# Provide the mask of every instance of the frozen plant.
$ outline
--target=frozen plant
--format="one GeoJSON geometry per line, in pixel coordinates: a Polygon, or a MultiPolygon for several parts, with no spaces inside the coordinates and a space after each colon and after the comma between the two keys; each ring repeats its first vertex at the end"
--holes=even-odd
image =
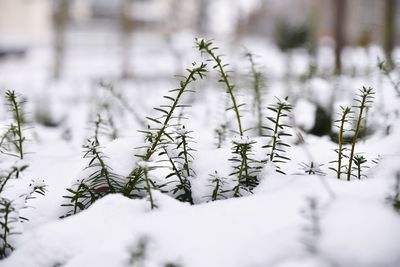
{"type": "Polygon", "coordinates": [[[70,194],[62,197],[68,199],[70,203],[61,205],[74,208],[65,215],[71,215],[76,213],[81,210],[86,209],[98,199],[110,193],[114,193],[121,192],[123,187],[122,182],[122,177],[114,172],[111,167],[109,167],[105,161],[106,157],[101,150],[97,137],[92,140],[88,140],[87,144],[82,147],[85,149],[84,158],[89,159],[88,166],[84,169],[93,171],[84,179],[80,180],[77,184],[67,190],[70,194]]]}
{"type": "Polygon", "coordinates": [[[213,201],[224,199],[228,198],[223,194],[225,193],[224,186],[226,182],[226,178],[219,175],[217,171],[214,171],[216,172],[212,175],[209,175],[212,177],[209,179],[210,185],[208,186],[213,188],[212,193],[211,195],[207,196],[206,197],[213,201]]]}
{"type": "Polygon", "coordinates": [[[358,117],[356,121],[355,120],[356,126],[354,130],[354,135],[351,144],[351,149],[350,151],[347,171],[347,180],[349,181],[352,174],[353,168],[352,170],[352,165],[354,161],[355,151],[355,147],[362,127],[361,126],[363,120],[365,119],[364,114],[365,111],[372,103],[373,98],[375,93],[371,87],[368,88],[364,87],[358,91],[360,91],[358,98],[354,99],[357,103],[357,105],[353,106],[353,108],[358,109],[358,117]]]}
{"type": "Polygon", "coordinates": [[[241,117],[239,110],[240,107],[245,104],[237,104],[236,98],[234,94],[234,90],[235,86],[231,83],[230,79],[229,72],[224,69],[230,65],[222,63],[221,55],[218,55],[215,53],[219,48],[213,45],[213,42],[209,40],[207,41],[203,39],[196,39],[196,44],[201,54],[205,53],[212,58],[207,61],[211,61],[215,64],[212,68],[217,70],[220,76],[219,82],[224,84],[230,97],[232,104],[233,105],[226,110],[234,110],[236,118],[238,130],[237,133],[241,136],[243,136],[244,131],[242,126],[241,117]]]}
{"type": "Polygon", "coordinates": [[[307,251],[312,254],[316,254],[318,251],[318,245],[319,239],[321,235],[320,214],[320,206],[317,199],[313,197],[308,197],[310,198],[306,198],[306,207],[300,212],[305,219],[306,223],[302,229],[304,233],[302,240],[305,246],[307,251]]]}
{"type": "Polygon", "coordinates": [[[191,152],[195,150],[190,147],[189,143],[193,142],[193,139],[190,135],[191,131],[186,130],[185,126],[180,127],[175,130],[174,137],[176,146],[173,150],[169,150],[167,146],[163,148],[163,151],[159,154],[160,156],[165,155],[168,159],[166,160],[170,165],[172,172],[167,175],[166,179],[174,176],[178,178],[178,180],[175,186],[172,190],[173,195],[179,194],[175,198],[184,202],[189,202],[190,204],[194,204],[192,196],[191,184],[190,179],[194,177],[195,173],[192,168],[192,161],[194,158],[191,152]]]}
{"type": "Polygon", "coordinates": [[[4,147],[6,139],[14,147],[16,154],[10,151],[1,152],[23,159],[25,154],[24,147],[24,143],[26,139],[23,133],[23,126],[25,122],[24,114],[22,110],[22,106],[24,102],[19,100],[19,96],[13,91],[7,90],[5,94],[6,101],[9,108],[9,112],[12,114],[13,120],[8,129],[2,136],[0,144],[0,148],[4,147]]]}
{"type": "Polygon", "coordinates": [[[116,91],[113,84],[111,83],[107,83],[103,81],[99,83],[99,85],[110,93],[113,97],[117,99],[123,108],[129,112],[132,116],[139,124],[140,125],[144,126],[146,125],[145,121],[141,118],[132,106],[128,103],[126,99],[128,99],[121,93],[116,91]]]}
{"type": "Polygon", "coordinates": [[[28,169],[28,165],[24,164],[15,164],[7,171],[1,170],[0,177],[0,194],[4,190],[7,183],[10,179],[18,179],[20,175],[20,173],[24,171],[27,167],[28,169]]]}
{"type": "MultiPolygon", "coordinates": [[[[177,108],[188,106],[180,103],[180,100],[183,94],[192,91],[187,87],[198,78],[202,79],[207,74],[206,64],[202,63],[199,65],[187,70],[188,74],[182,78],[178,88],[170,90],[171,93],[177,93],[174,97],[167,95],[163,97],[171,103],[153,109],[160,111],[161,116],[156,118],[150,117],[146,118],[156,125],[154,128],[150,127],[146,130],[140,132],[146,133],[147,144],[143,147],[145,150],[144,154],[135,155],[145,161],[149,161],[154,153],[159,150],[162,150],[166,145],[173,141],[171,134],[168,130],[171,120],[175,118],[174,113],[177,108]]],[[[143,183],[144,174],[144,170],[139,166],[132,170],[128,177],[128,182],[123,191],[124,195],[132,196],[133,191],[140,190],[139,186],[142,181],[143,183]]]]}
{"type": "Polygon", "coordinates": [[[365,163],[367,163],[367,159],[364,156],[357,154],[353,157],[353,162],[355,166],[353,169],[356,174],[351,174],[354,176],[359,179],[364,176],[366,175],[362,174],[362,170],[369,168],[369,166],[366,166],[365,163]]]}
{"type": "Polygon", "coordinates": [[[292,127],[289,124],[285,124],[284,120],[289,114],[292,110],[292,105],[287,102],[288,98],[289,97],[285,97],[284,100],[277,99],[278,101],[275,105],[269,106],[268,109],[272,111],[275,116],[268,116],[267,119],[272,123],[272,127],[266,126],[262,127],[270,132],[263,136],[268,137],[271,139],[270,143],[262,147],[269,149],[267,161],[273,162],[276,166],[276,171],[280,173],[285,174],[280,168],[278,164],[283,163],[291,159],[287,158],[289,157],[284,156],[285,151],[284,147],[290,147],[290,145],[283,141],[283,137],[291,136],[291,134],[287,132],[287,129],[292,127]]]}
{"type": "Polygon", "coordinates": [[[400,212],[400,171],[396,173],[395,179],[395,183],[393,188],[393,192],[387,199],[388,201],[393,207],[396,211],[400,212]]]}
{"type": "Polygon", "coordinates": [[[0,238],[0,260],[8,256],[14,248],[9,242],[9,236],[17,234],[14,230],[13,224],[18,223],[18,218],[14,216],[15,209],[14,208],[11,201],[5,198],[0,198],[0,223],[1,227],[0,238]]]}
{"type": "Polygon", "coordinates": [[[259,172],[261,167],[258,165],[258,161],[254,159],[251,151],[253,146],[256,142],[247,137],[240,137],[233,140],[233,144],[232,149],[233,157],[229,159],[233,164],[233,172],[229,174],[237,179],[237,183],[232,190],[235,197],[241,196],[241,190],[243,189],[246,191],[250,192],[260,183],[257,176],[259,172]]]}
{"type": "Polygon", "coordinates": [[[155,187],[155,186],[152,180],[150,179],[149,174],[149,170],[151,170],[151,168],[148,162],[143,161],[139,161],[137,164],[143,171],[144,174],[145,188],[144,188],[147,194],[150,204],[150,208],[153,209],[157,207],[154,200],[153,196],[152,191],[155,187]]]}
{"type": "Polygon", "coordinates": [[[320,168],[322,165],[319,164],[312,161],[311,160],[310,164],[305,163],[303,162],[299,164],[301,168],[306,174],[313,175],[320,175],[322,176],[326,175],[320,168]]]}
{"type": "Polygon", "coordinates": [[[257,124],[256,128],[258,136],[262,136],[263,134],[263,114],[262,109],[263,107],[261,90],[265,79],[263,75],[260,71],[257,70],[257,67],[254,58],[254,54],[250,53],[252,52],[247,51],[245,56],[247,56],[251,66],[252,86],[254,97],[254,103],[255,111],[257,119],[257,124]]]}
{"type": "Polygon", "coordinates": [[[333,163],[337,163],[337,168],[331,167],[328,168],[336,172],[338,180],[339,179],[340,179],[342,173],[346,173],[346,171],[347,165],[344,165],[344,158],[349,158],[345,154],[347,147],[345,146],[346,142],[344,138],[344,135],[347,130],[346,129],[346,124],[349,124],[350,119],[354,118],[352,116],[353,112],[350,107],[344,107],[340,106],[341,110],[342,111],[340,119],[335,121],[339,125],[335,125],[338,129],[338,148],[334,150],[336,152],[338,156],[337,160],[330,162],[333,163]]]}
{"type": "Polygon", "coordinates": [[[226,122],[219,124],[217,128],[214,131],[217,138],[217,148],[221,148],[223,143],[224,143],[227,137],[228,123],[226,122]]]}

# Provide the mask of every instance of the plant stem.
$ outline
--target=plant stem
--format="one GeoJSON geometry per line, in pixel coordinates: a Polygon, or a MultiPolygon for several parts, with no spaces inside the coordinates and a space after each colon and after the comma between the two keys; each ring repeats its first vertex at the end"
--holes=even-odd
{"type": "Polygon", "coordinates": [[[146,169],[144,169],[144,173],[146,185],[146,190],[149,196],[150,203],[151,205],[151,209],[157,208],[156,207],[156,206],[153,199],[152,193],[152,189],[150,184],[150,180],[148,176],[148,170],[146,169]]]}
{"type": "Polygon", "coordinates": [[[282,109],[281,105],[278,109],[276,117],[276,121],[274,129],[273,142],[271,150],[270,159],[271,163],[272,162],[274,155],[274,150],[275,152],[277,142],[278,134],[279,120],[281,116],[282,109]]]}
{"type": "Polygon", "coordinates": [[[347,115],[350,113],[351,109],[348,107],[344,108],[343,107],[343,112],[342,117],[340,123],[341,123],[340,126],[338,136],[338,161],[337,178],[340,179],[341,173],[342,164],[343,152],[343,146],[344,140],[343,142],[344,124],[345,124],[347,115]]]}
{"type": "Polygon", "coordinates": [[[216,67],[218,67],[220,75],[221,75],[222,81],[225,85],[230,96],[233,106],[234,111],[236,116],[237,123],[240,136],[243,136],[243,131],[241,122],[241,118],[236,100],[236,99],[233,93],[234,85],[232,85],[229,81],[228,76],[225,71],[223,67],[227,65],[221,65],[221,60],[219,56],[216,56],[214,52],[215,48],[210,48],[210,47],[212,43],[210,42],[204,42],[204,40],[202,40],[198,45],[200,50],[205,52],[210,55],[213,60],[216,64],[216,67]]]}
{"type": "Polygon", "coordinates": [[[349,161],[347,173],[347,180],[350,181],[351,175],[351,171],[353,160],[355,150],[355,146],[357,141],[361,126],[361,121],[362,123],[364,109],[366,108],[367,101],[371,98],[374,93],[371,88],[367,89],[364,87],[362,92],[361,99],[360,103],[358,107],[360,111],[359,110],[359,115],[357,121],[356,127],[353,138],[352,143],[349,159],[349,161]]]}
{"type": "Polygon", "coordinates": [[[11,101],[13,108],[16,122],[17,126],[17,133],[18,137],[17,142],[18,142],[17,149],[18,150],[20,159],[23,159],[24,154],[23,151],[23,139],[21,126],[22,120],[19,109],[19,106],[17,102],[16,97],[14,92],[10,92],[9,99],[11,101]]]}
{"type": "MultiPolygon", "coordinates": [[[[147,162],[155,152],[158,145],[162,137],[175,110],[181,97],[191,82],[196,80],[195,75],[197,74],[201,79],[205,74],[206,70],[205,68],[206,66],[203,62],[199,67],[188,69],[189,74],[184,80],[180,82],[180,86],[179,91],[169,111],[164,120],[162,127],[158,131],[151,146],[150,147],[142,158],[143,160],[147,162]]],[[[126,187],[124,191],[125,196],[130,193],[136,185],[139,180],[143,174],[142,168],[138,168],[133,169],[129,176],[127,176],[131,178],[126,187]]]]}
{"type": "Polygon", "coordinates": [[[250,62],[251,68],[251,72],[253,76],[253,88],[255,95],[255,106],[257,114],[258,120],[257,126],[258,130],[258,135],[261,136],[263,135],[262,126],[262,118],[263,120],[262,114],[261,93],[260,91],[261,75],[256,69],[255,64],[253,57],[253,55],[249,51],[246,55],[248,56],[250,62]]]}

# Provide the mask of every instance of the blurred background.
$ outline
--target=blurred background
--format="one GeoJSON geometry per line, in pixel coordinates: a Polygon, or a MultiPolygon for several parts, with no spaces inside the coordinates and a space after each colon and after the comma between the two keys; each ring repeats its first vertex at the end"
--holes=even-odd
{"type": "MultiPolygon", "coordinates": [[[[294,50],[300,50],[314,58],[321,52],[321,48],[326,48],[331,57],[324,57],[320,65],[328,64],[335,73],[343,73],[343,52],[346,47],[378,47],[391,65],[395,64],[397,56],[395,47],[400,43],[400,5],[397,0],[246,0],[49,0],[0,0],[0,68],[26,68],[27,63],[32,67],[26,70],[33,75],[40,75],[44,78],[57,80],[63,77],[111,77],[117,79],[143,78],[144,79],[179,74],[185,65],[193,59],[193,43],[195,37],[215,38],[230,54],[242,53],[242,45],[259,53],[273,49],[289,53],[294,50]],[[20,66],[7,62],[21,62],[20,66]]],[[[267,65],[270,57],[266,57],[262,64],[267,65]]]]}
{"type": "Polygon", "coordinates": [[[84,0],[0,0],[0,64],[10,60],[20,60],[32,56],[39,58],[37,67],[45,70],[49,78],[58,79],[65,75],[102,76],[127,79],[133,77],[154,76],[154,69],[158,69],[157,76],[175,74],[180,69],[186,47],[190,49],[196,36],[211,38],[237,48],[246,43],[257,43],[259,47],[275,46],[284,51],[301,48],[306,49],[310,55],[316,55],[320,46],[331,47],[335,55],[335,73],[342,72],[342,65],[340,55],[345,47],[352,46],[362,47],[375,46],[381,47],[389,61],[393,62],[395,48],[400,42],[400,6],[397,0],[265,0],[84,0]],[[165,64],[159,64],[160,58],[165,64]]]}

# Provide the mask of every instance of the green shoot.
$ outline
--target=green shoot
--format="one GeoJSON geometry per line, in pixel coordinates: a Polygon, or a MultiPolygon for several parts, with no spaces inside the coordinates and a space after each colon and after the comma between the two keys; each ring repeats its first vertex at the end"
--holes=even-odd
{"type": "Polygon", "coordinates": [[[352,172],[352,165],[354,161],[355,149],[356,144],[362,127],[361,126],[363,119],[364,119],[363,114],[366,108],[371,104],[374,97],[374,93],[372,88],[370,86],[369,88],[363,87],[363,89],[359,89],[360,93],[358,96],[359,98],[354,100],[358,103],[355,107],[354,105],[353,108],[357,108],[359,111],[358,118],[356,121],[356,127],[354,131],[354,135],[352,140],[351,149],[349,157],[349,160],[347,174],[347,180],[350,181],[350,179],[352,172]]]}
{"type": "Polygon", "coordinates": [[[219,48],[213,45],[212,41],[206,41],[203,39],[200,40],[196,39],[196,43],[197,47],[202,54],[205,53],[207,54],[212,58],[208,61],[213,61],[214,63],[213,69],[217,70],[221,78],[219,81],[225,85],[227,92],[230,96],[232,104],[232,107],[228,108],[228,110],[233,109],[235,113],[237,122],[238,132],[240,136],[243,136],[244,131],[243,131],[240,112],[239,113],[239,108],[245,104],[238,105],[234,94],[234,90],[235,86],[230,82],[228,72],[224,68],[230,65],[222,63],[221,55],[215,55],[215,51],[219,48]]]}

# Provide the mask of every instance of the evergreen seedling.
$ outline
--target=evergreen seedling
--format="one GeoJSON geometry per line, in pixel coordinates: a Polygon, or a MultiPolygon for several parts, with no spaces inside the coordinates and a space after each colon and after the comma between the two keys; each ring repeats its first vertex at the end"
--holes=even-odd
{"type": "Polygon", "coordinates": [[[364,119],[364,112],[366,108],[370,106],[374,97],[374,93],[372,88],[370,86],[369,88],[363,87],[363,89],[359,89],[360,93],[356,99],[355,100],[358,104],[354,106],[353,107],[353,108],[358,109],[358,117],[356,121],[356,127],[354,130],[354,135],[352,140],[348,166],[347,173],[347,180],[349,181],[352,174],[352,165],[354,161],[355,151],[355,147],[360,133],[362,122],[364,119]]]}
{"type": "Polygon", "coordinates": [[[12,235],[17,234],[15,233],[12,225],[17,222],[17,218],[12,215],[15,211],[11,201],[5,198],[0,198],[0,223],[1,227],[0,240],[0,259],[3,259],[8,256],[11,251],[15,249],[13,247],[9,242],[9,237],[12,235]]]}
{"type": "Polygon", "coordinates": [[[178,178],[178,181],[172,182],[176,184],[172,191],[173,195],[179,194],[175,198],[184,202],[189,202],[190,204],[194,204],[192,196],[191,184],[190,179],[195,176],[195,173],[191,167],[193,158],[192,153],[193,150],[188,143],[193,142],[193,139],[190,135],[191,131],[187,131],[183,125],[182,128],[176,129],[173,135],[174,141],[173,143],[169,144],[169,146],[176,145],[173,149],[169,149],[167,144],[164,148],[163,146],[163,151],[158,155],[162,156],[166,156],[168,160],[162,160],[159,162],[165,162],[169,163],[172,172],[167,175],[166,178],[167,179],[174,176],[178,178]]]}
{"type": "Polygon", "coordinates": [[[309,175],[319,175],[323,176],[326,175],[320,168],[321,165],[318,164],[312,161],[311,160],[310,164],[305,163],[301,163],[299,164],[301,168],[304,172],[305,173],[309,175]]]}
{"type": "Polygon", "coordinates": [[[257,119],[257,124],[256,129],[259,136],[263,136],[263,116],[262,109],[263,105],[262,100],[261,89],[264,78],[261,72],[257,71],[256,64],[254,59],[254,55],[250,52],[247,52],[246,55],[248,57],[251,67],[252,83],[252,87],[254,95],[254,101],[255,111],[257,119]]]}
{"type": "Polygon", "coordinates": [[[212,184],[208,185],[213,188],[212,193],[210,196],[206,196],[208,199],[209,197],[211,201],[222,200],[220,199],[225,199],[227,198],[224,193],[225,193],[224,187],[226,183],[226,178],[220,176],[216,170],[214,174],[215,175],[210,175],[211,177],[208,181],[212,184]]]}
{"type": "Polygon", "coordinates": [[[241,117],[239,110],[239,108],[245,104],[238,105],[236,98],[234,94],[234,90],[235,86],[230,82],[230,78],[228,72],[224,69],[230,65],[222,63],[221,55],[217,55],[215,52],[219,48],[213,45],[212,41],[206,41],[202,39],[200,40],[196,40],[197,47],[202,54],[205,53],[211,57],[210,61],[214,62],[213,69],[217,70],[220,76],[219,82],[224,84],[230,97],[232,104],[232,106],[228,108],[228,110],[233,109],[235,113],[239,136],[243,136],[244,131],[242,126],[241,117]]]}
{"type": "Polygon", "coordinates": [[[234,196],[237,197],[241,196],[241,189],[251,192],[259,183],[257,176],[260,168],[257,165],[257,161],[252,158],[252,153],[251,151],[252,147],[256,142],[247,138],[241,138],[233,141],[234,146],[232,148],[233,157],[229,160],[233,162],[233,171],[230,175],[237,177],[237,183],[233,190],[234,196]]]}
{"type": "Polygon", "coordinates": [[[353,159],[353,164],[354,162],[355,167],[353,167],[353,171],[357,173],[352,175],[356,177],[356,178],[361,179],[361,177],[365,176],[366,175],[362,174],[362,170],[369,168],[369,167],[364,164],[367,163],[367,159],[364,156],[360,155],[355,155],[353,159]]]}
{"type": "MultiPolygon", "coordinates": [[[[180,99],[185,92],[190,91],[188,86],[198,78],[202,79],[207,73],[206,64],[202,63],[200,66],[187,69],[188,75],[183,77],[178,88],[169,91],[172,93],[176,93],[176,97],[168,96],[169,95],[163,97],[171,103],[169,104],[160,106],[160,108],[154,108],[162,114],[159,118],[146,117],[157,126],[154,128],[148,127],[148,129],[142,132],[146,134],[146,139],[148,143],[144,148],[146,153],[136,156],[147,162],[157,150],[162,150],[164,146],[174,140],[173,139],[167,129],[171,126],[170,123],[172,119],[177,118],[173,116],[176,109],[182,107],[187,107],[187,105],[180,104],[180,99]]],[[[144,170],[138,166],[132,171],[128,177],[129,181],[124,190],[124,194],[130,196],[134,190],[140,190],[138,186],[143,180],[144,170]]]]}
{"type": "Polygon", "coordinates": [[[271,138],[271,142],[267,145],[262,147],[270,150],[267,156],[269,161],[274,163],[277,167],[277,172],[285,174],[280,168],[278,164],[283,163],[291,159],[287,158],[289,157],[284,156],[285,151],[284,147],[290,147],[290,145],[283,141],[283,137],[291,136],[291,134],[287,132],[287,129],[292,127],[291,126],[283,122],[284,118],[288,117],[288,116],[292,109],[292,105],[287,102],[288,97],[286,97],[282,100],[278,99],[278,102],[274,105],[267,107],[276,115],[267,117],[268,120],[272,123],[272,127],[263,126],[263,128],[268,130],[270,133],[264,136],[271,138]]]}
{"type": "Polygon", "coordinates": [[[335,149],[336,154],[337,152],[338,157],[336,161],[332,161],[332,163],[337,163],[337,168],[332,167],[328,168],[336,172],[338,180],[339,179],[340,179],[342,173],[345,173],[347,165],[344,165],[344,158],[345,158],[349,157],[345,155],[345,153],[347,149],[345,146],[346,142],[345,143],[344,135],[346,131],[346,126],[352,118],[353,113],[350,107],[340,107],[342,111],[340,119],[335,121],[335,122],[339,124],[335,127],[338,127],[338,149],[335,149]]]}
{"type": "MultiPolygon", "coordinates": [[[[25,154],[24,147],[24,143],[26,139],[23,133],[23,124],[26,122],[23,116],[22,107],[23,101],[19,100],[17,95],[14,91],[8,90],[5,94],[7,103],[10,112],[13,116],[13,121],[6,132],[2,139],[1,143],[3,143],[5,139],[9,140],[13,145],[16,151],[17,155],[16,156],[23,160],[25,154]]],[[[14,155],[14,154],[7,153],[7,154],[14,155]]]]}

